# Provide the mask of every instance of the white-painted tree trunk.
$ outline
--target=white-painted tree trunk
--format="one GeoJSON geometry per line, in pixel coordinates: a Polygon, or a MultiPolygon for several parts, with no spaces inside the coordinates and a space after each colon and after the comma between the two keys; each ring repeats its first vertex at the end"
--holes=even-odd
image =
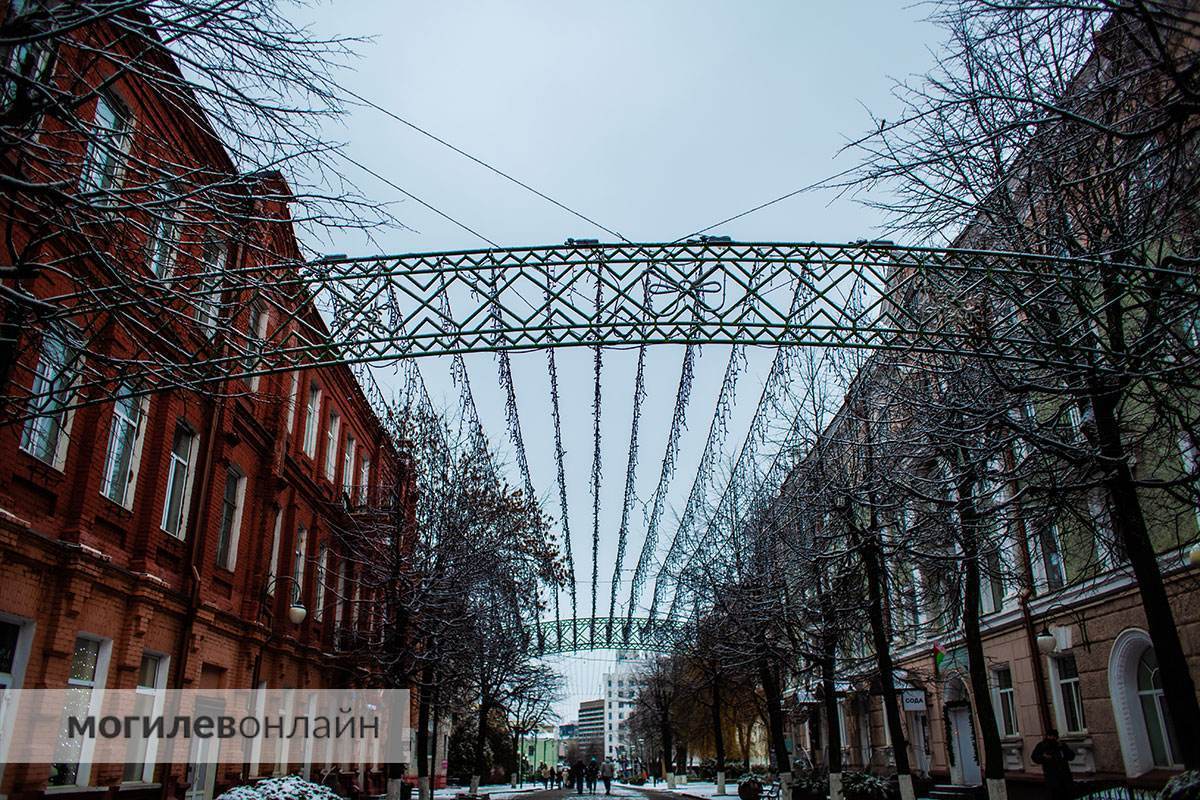
{"type": "Polygon", "coordinates": [[[674,772],[667,772],[665,777],[668,789],[672,789],[676,788],[676,780],[674,772]]]}
{"type": "Polygon", "coordinates": [[[842,777],[841,773],[830,773],[829,778],[829,796],[830,800],[844,800],[842,788],[842,777]]]}
{"type": "Polygon", "coordinates": [[[791,789],[793,773],[789,772],[784,772],[779,774],[780,800],[791,800],[791,789]]]}
{"type": "Polygon", "coordinates": [[[401,800],[402,794],[402,788],[404,784],[403,779],[397,778],[390,778],[387,782],[387,800],[401,800]]]}
{"type": "Polygon", "coordinates": [[[1007,785],[1005,779],[996,779],[990,778],[985,780],[988,800],[1007,800],[1007,785]]]}
{"type": "Polygon", "coordinates": [[[418,792],[419,800],[432,800],[431,789],[431,779],[426,775],[425,777],[420,777],[418,781],[418,792]]]}
{"type": "Polygon", "coordinates": [[[686,786],[688,781],[687,773],[684,773],[677,776],[676,780],[678,786],[686,786]]]}
{"type": "Polygon", "coordinates": [[[723,795],[726,793],[726,776],[724,771],[718,771],[716,774],[717,795],[723,795]]]}
{"type": "Polygon", "coordinates": [[[480,782],[480,775],[472,775],[470,785],[470,795],[477,795],[478,793],[480,782]]]}
{"type": "Polygon", "coordinates": [[[911,774],[898,775],[898,780],[901,800],[915,800],[915,792],[911,774]]]}

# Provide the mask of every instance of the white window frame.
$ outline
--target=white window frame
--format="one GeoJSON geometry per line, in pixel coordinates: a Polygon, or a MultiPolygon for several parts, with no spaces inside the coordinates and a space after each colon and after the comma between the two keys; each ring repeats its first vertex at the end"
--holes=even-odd
{"type": "Polygon", "coordinates": [[[97,96],[80,175],[79,189],[82,194],[98,194],[101,202],[112,199],[103,197],[103,193],[119,189],[123,179],[135,125],[134,117],[127,104],[110,91],[100,91],[97,96]],[[107,107],[112,113],[116,126],[104,129],[104,133],[99,133],[98,120],[102,107],[107,107]]]}
{"type": "Polygon", "coordinates": [[[286,431],[290,434],[294,433],[294,428],[298,403],[300,380],[300,371],[293,371],[291,374],[286,423],[286,431]]]}
{"type": "MultiPolygon", "coordinates": [[[[81,632],[75,636],[75,645],[72,649],[72,660],[80,639],[98,644],[97,658],[92,680],[88,681],[68,677],[66,687],[85,687],[90,689],[88,712],[93,716],[97,715],[101,707],[107,677],[112,645],[111,639],[81,632]]],[[[82,787],[90,785],[91,769],[91,758],[94,752],[95,740],[86,738],[82,743],[75,782],[71,784],[60,784],[55,786],[68,787],[82,787]]],[[[57,787],[48,787],[49,792],[57,787]]]]}
{"type": "MultiPolygon", "coordinates": [[[[128,510],[132,508],[136,490],[137,479],[141,460],[149,401],[148,397],[128,397],[115,402],[111,421],[100,491],[102,496],[128,510]],[[114,474],[117,467],[116,460],[115,440],[119,430],[128,431],[132,428],[132,440],[127,445],[130,449],[129,464],[124,476],[118,476],[114,474]],[[121,403],[127,400],[132,403],[136,419],[132,419],[122,411],[121,403]],[[113,497],[113,488],[119,485],[121,492],[120,497],[113,497]]],[[[122,387],[122,389],[131,391],[131,387],[122,387]]]]}
{"type": "Polygon", "coordinates": [[[1037,588],[1043,592],[1059,591],[1067,586],[1069,582],[1065,562],[1063,558],[1062,542],[1057,522],[1047,522],[1044,528],[1039,529],[1035,528],[1035,534],[1032,538],[1033,562],[1033,571],[1037,588]],[[1061,575],[1061,585],[1057,587],[1051,587],[1049,576],[1046,567],[1046,554],[1043,544],[1046,534],[1052,537],[1056,547],[1058,565],[1061,575]]]}
{"type": "Polygon", "coordinates": [[[317,438],[322,400],[322,388],[315,383],[310,383],[306,409],[303,451],[309,458],[315,458],[317,438]]]}
{"type": "Polygon", "coordinates": [[[245,497],[247,478],[244,472],[235,465],[230,465],[226,475],[226,487],[222,495],[222,504],[221,527],[218,532],[217,551],[217,566],[233,573],[236,569],[240,532],[245,511],[245,497]],[[227,551],[222,561],[220,551],[221,535],[225,522],[225,501],[228,490],[228,482],[231,478],[237,481],[234,490],[234,503],[233,516],[229,524],[227,551]]]}
{"type": "Polygon", "coordinates": [[[280,507],[275,512],[270,559],[265,590],[267,597],[273,597],[278,576],[278,567],[283,511],[280,507]]]}
{"type": "Polygon", "coordinates": [[[18,695],[8,691],[22,688],[37,624],[32,620],[11,615],[0,613],[0,620],[18,627],[17,641],[10,672],[0,674],[0,778],[2,778],[7,760],[8,746],[11,740],[13,726],[19,706],[18,695]]]}
{"type": "Polygon", "coordinates": [[[334,613],[334,620],[335,628],[340,628],[343,622],[344,606],[347,578],[347,562],[343,559],[339,564],[337,586],[334,613]]]}
{"type": "Polygon", "coordinates": [[[337,454],[341,425],[341,417],[337,410],[331,407],[328,416],[325,440],[325,454],[323,471],[325,478],[333,482],[336,477],[337,454]]]}
{"type": "Polygon", "coordinates": [[[34,377],[29,405],[30,416],[22,427],[19,448],[29,455],[61,472],[65,465],[71,431],[76,410],[71,406],[80,377],[82,357],[78,352],[72,352],[73,344],[69,337],[58,331],[51,331],[44,334],[34,370],[34,377]],[[45,369],[46,344],[51,338],[62,345],[63,362],[60,374],[51,377],[45,369]],[[68,407],[64,410],[40,413],[46,406],[38,407],[37,395],[44,395],[50,387],[57,387],[57,380],[64,374],[68,377],[64,388],[55,388],[52,397],[41,399],[43,404],[54,397],[61,397],[61,405],[68,407]],[[35,445],[35,437],[49,437],[52,431],[54,437],[50,460],[46,460],[35,445]],[[49,431],[42,430],[42,426],[50,426],[49,431]]]}
{"type": "MultiPolygon", "coordinates": [[[[247,334],[247,344],[248,354],[245,367],[248,372],[257,369],[262,359],[262,352],[265,346],[270,316],[269,308],[255,305],[251,310],[247,334]]],[[[250,392],[258,392],[260,384],[261,375],[253,375],[247,379],[250,392]]]]}
{"type": "Polygon", "coordinates": [[[371,460],[366,454],[360,459],[358,493],[357,498],[359,506],[364,506],[368,504],[369,500],[370,474],[371,460]]]}
{"type": "Polygon", "coordinates": [[[176,479],[175,462],[179,460],[174,449],[174,434],[173,432],[167,463],[167,478],[162,517],[160,527],[164,532],[182,541],[186,540],[190,511],[191,496],[194,482],[196,457],[198,451],[199,435],[194,429],[180,419],[176,424],[175,432],[184,429],[189,437],[188,459],[185,465],[184,485],[180,500],[179,529],[175,533],[167,527],[173,485],[176,479]]]}
{"type": "Polygon", "coordinates": [[[1009,738],[1020,735],[1019,708],[1016,701],[1015,690],[1015,681],[1011,667],[1006,665],[998,667],[992,669],[993,700],[994,701],[997,726],[1002,737],[1009,738]],[[1009,681],[1009,687],[1002,687],[1000,683],[1000,677],[1002,673],[1007,673],[1009,681]],[[1012,720],[1012,730],[1005,725],[1005,715],[1006,707],[1012,720]]]}
{"type": "MultiPolygon", "coordinates": [[[[158,716],[162,714],[170,659],[168,655],[150,650],[143,650],[142,660],[149,656],[158,660],[153,686],[146,686],[139,683],[135,687],[135,694],[153,697],[151,714],[158,716]]],[[[150,736],[145,743],[145,751],[140,758],[142,773],[140,777],[135,779],[122,779],[122,784],[152,783],[158,745],[158,737],[150,736]]],[[[135,746],[132,740],[130,747],[135,746]]]]}
{"type": "Polygon", "coordinates": [[[357,451],[357,443],[355,438],[352,434],[348,434],[346,440],[345,449],[343,457],[342,491],[348,500],[352,500],[354,495],[354,482],[355,478],[354,467],[357,451]]]}
{"type": "Polygon", "coordinates": [[[1052,696],[1058,730],[1066,734],[1086,734],[1088,730],[1082,692],[1082,686],[1078,672],[1078,665],[1076,661],[1076,676],[1072,678],[1063,678],[1060,665],[1062,659],[1069,658],[1075,661],[1073,653],[1065,653],[1048,657],[1052,688],[1052,696]],[[1063,687],[1067,684],[1074,684],[1074,695],[1078,702],[1077,706],[1078,716],[1083,727],[1074,729],[1069,726],[1063,687]]]}
{"type": "Polygon", "coordinates": [[[228,262],[230,248],[227,242],[211,240],[204,243],[202,250],[201,269],[204,274],[200,281],[195,302],[195,318],[199,324],[203,335],[210,340],[216,336],[222,305],[223,285],[223,275],[228,262]]]}
{"type": "Polygon", "coordinates": [[[293,600],[303,604],[303,585],[306,568],[308,536],[308,528],[303,525],[297,525],[293,558],[292,581],[293,587],[292,594],[293,600]]]}
{"type": "Polygon", "coordinates": [[[173,180],[166,180],[153,187],[154,207],[150,209],[151,218],[147,227],[147,267],[153,276],[161,280],[170,278],[176,261],[180,230],[179,185],[173,180]]]}
{"type": "Polygon", "coordinates": [[[328,547],[327,543],[322,543],[319,549],[318,560],[316,570],[316,585],[313,615],[314,620],[318,622],[323,621],[326,590],[325,584],[327,575],[328,547]]]}

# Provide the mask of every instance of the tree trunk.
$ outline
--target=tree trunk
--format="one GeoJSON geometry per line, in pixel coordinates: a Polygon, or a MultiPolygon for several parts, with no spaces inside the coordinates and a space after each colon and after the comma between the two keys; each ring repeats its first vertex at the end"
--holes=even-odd
{"type": "Polygon", "coordinates": [[[770,742],[775,756],[777,769],[780,776],[790,775],[791,769],[790,758],[787,750],[782,705],[782,690],[780,684],[780,678],[765,655],[759,658],[758,667],[760,682],[762,686],[767,709],[770,742]]]}
{"type": "Polygon", "coordinates": [[[821,594],[821,607],[824,624],[821,646],[821,687],[824,716],[826,720],[826,765],[829,771],[829,800],[842,800],[841,785],[841,725],[838,720],[838,687],[835,680],[837,675],[836,648],[839,642],[833,627],[833,610],[830,606],[828,595],[821,594]]]}
{"type": "Polygon", "coordinates": [[[687,764],[687,743],[681,739],[676,743],[675,762],[675,766],[676,784],[679,785],[680,781],[686,786],[688,773],[687,764]]]}
{"type": "Polygon", "coordinates": [[[660,721],[660,734],[662,742],[662,754],[663,776],[670,789],[675,787],[674,773],[672,771],[673,743],[673,731],[671,727],[669,717],[665,712],[660,721]]]}
{"type": "Polygon", "coordinates": [[[980,628],[980,584],[981,580],[976,533],[979,529],[980,519],[973,500],[975,481],[972,475],[958,486],[958,515],[963,534],[961,538],[964,567],[963,628],[964,641],[968,657],[968,670],[976,717],[983,742],[984,774],[989,800],[1004,800],[1007,796],[1004,774],[1003,752],[989,684],[980,628]]]}
{"type": "Polygon", "coordinates": [[[429,766],[430,776],[430,796],[436,788],[438,769],[439,763],[437,759],[437,747],[441,707],[438,702],[437,691],[435,687],[435,695],[431,701],[432,727],[431,725],[429,766]]]}
{"type": "Polygon", "coordinates": [[[715,756],[715,762],[717,794],[722,796],[725,792],[725,746],[721,714],[720,674],[713,674],[711,689],[711,707],[715,756]]]}
{"type": "Polygon", "coordinates": [[[1200,704],[1180,639],[1178,629],[1146,523],[1137,489],[1121,437],[1117,413],[1117,394],[1111,393],[1093,393],[1091,400],[1106,487],[1111,499],[1112,519],[1116,534],[1132,567],[1146,618],[1148,632],[1156,653],[1166,703],[1171,709],[1179,755],[1186,769],[1200,769],[1200,704]]]}
{"type": "Polygon", "coordinates": [[[860,546],[867,582],[869,607],[868,612],[881,685],[883,706],[888,726],[901,796],[901,800],[914,800],[915,796],[907,750],[907,743],[903,730],[899,705],[894,680],[894,667],[890,650],[890,642],[885,623],[883,606],[884,584],[883,566],[876,532],[872,531],[866,534],[870,539],[860,546]]]}
{"type": "Polygon", "coordinates": [[[485,767],[485,751],[488,728],[488,718],[490,710],[490,703],[486,701],[481,701],[478,716],[478,726],[475,751],[474,755],[475,763],[471,783],[471,794],[477,794],[480,783],[485,767]]]}
{"type": "Polygon", "coordinates": [[[430,800],[429,778],[430,774],[429,751],[429,724],[432,688],[431,683],[431,669],[427,666],[422,671],[422,681],[419,690],[417,730],[415,739],[418,782],[419,792],[419,800],[430,800]]]}

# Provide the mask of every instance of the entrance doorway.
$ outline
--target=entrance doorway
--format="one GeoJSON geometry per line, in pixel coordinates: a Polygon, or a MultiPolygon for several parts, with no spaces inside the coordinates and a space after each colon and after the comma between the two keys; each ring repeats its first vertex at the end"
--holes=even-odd
{"type": "Polygon", "coordinates": [[[974,743],[972,716],[969,706],[965,704],[947,708],[947,713],[950,726],[951,741],[949,745],[953,748],[954,764],[951,771],[953,782],[960,785],[976,786],[982,784],[982,775],[974,743]]]}

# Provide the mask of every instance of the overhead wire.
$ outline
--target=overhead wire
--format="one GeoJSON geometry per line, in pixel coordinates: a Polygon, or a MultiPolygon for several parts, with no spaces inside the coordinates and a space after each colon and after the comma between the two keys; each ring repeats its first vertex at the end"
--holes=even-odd
{"type": "Polygon", "coordinates": [[[399,115],[387,108],[357,93],[347,89],[345,93],[371,108],[400,123],[522,188],[595,227],[627,243],[633,243],[619,232],[570,207],[529,184],[498,168],[478,157],[460,148],[443,138],[399,115]]]}

